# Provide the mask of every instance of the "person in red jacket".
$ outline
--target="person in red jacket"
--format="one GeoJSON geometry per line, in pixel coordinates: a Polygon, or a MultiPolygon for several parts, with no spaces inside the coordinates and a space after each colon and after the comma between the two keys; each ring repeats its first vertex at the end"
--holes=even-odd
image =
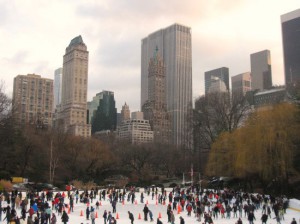
{"type": "Polygon", "coordinates": [[[185,200],[183,199],[181,199],[180,203],[183,210],[184,210],[185,200]]]}
{"type": "Polygon", "coordinates": [[[188,206],[186,207],[188,214],[186,215],[191,216],[192,209],[192,205],[190,203],[186,205],[188,206]]]}
{"type": "Polygon", "coordinates": [[[34,213],[34,210],[31,206],[30,209],[28,211],[30,217],[32,218],[32,217],[34,213]]]}
{"type": "Polygon", "coordinates": [[[224,206],[221,206],[221,218],[225,218],[225,214],[224,216],[225,212],[224,206]]]}

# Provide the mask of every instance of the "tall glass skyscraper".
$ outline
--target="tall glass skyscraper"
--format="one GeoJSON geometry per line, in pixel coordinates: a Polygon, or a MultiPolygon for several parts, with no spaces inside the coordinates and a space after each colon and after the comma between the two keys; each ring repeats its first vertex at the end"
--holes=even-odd
{"type": "Polygon", "coordinates": [[[166,68],[166,82],[165,86],[166,90],[166,94],[167,110],[170,114],[171,120],[172,143],[179,146],[191,147],[192,139],[191,127],[188,122],[191,118],[192,110],[192,56],[191,33],[191,28],[179,24],[175,24],[163,29],[159,30],[147,36],[146,38],[142,39],[141,54],[141,108],[148,99],[148,69],[150,58],[152,58],[156,48],[160,49],[161,56],[166,68]]]}
{"type": "Polygon", "coordinates": [[[300,81],[300,9],[287,13],[281,16],[282,35],[283,47],[284,64],[285,80],[285,84],[288,85],[298,81],[300,81]]]}
{"type": "Polygon", "coordinates": [[[250,55],[251,70],[251,74],[252,90],[261,90],[259,91],[270,89],[272,86],[272,79],[271,62],[271,58],[270,51],[268,50],[262,50],[264,51],[257,52],[250,55]]]}

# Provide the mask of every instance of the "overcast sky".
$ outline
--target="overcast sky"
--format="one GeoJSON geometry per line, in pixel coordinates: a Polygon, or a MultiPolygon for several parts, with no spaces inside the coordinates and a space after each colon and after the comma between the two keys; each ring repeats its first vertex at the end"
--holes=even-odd
{"type": "Polygon", "coordinates": [[[140,74],[141,40],[153,32],[171,25],[177,23],[191,27],[192,31],[193,83],[193,99],[204,93],[204,72],[210,70],[224,66],[229,67],[230,77],[250,70],[250,54],[267,49],[271,51],[272,72],[273,84],[284,84],[280,15],[298,9],[300,5],[300,0],[150,0],[27,0],[0,0],[0,79],[5,82],[5,92],[11,95],[13,88],[13,78],[19,74],[25,75],[29,73],[33,73],[53,79],[55,69],[62,66],[65,49],[72,38],[81,34],[89,52],[89,71],[88,100],[92,99],[95,94],[103,90],[114,91],[118,113],[126,100],[132,112],[140,109],[140,74]]]}

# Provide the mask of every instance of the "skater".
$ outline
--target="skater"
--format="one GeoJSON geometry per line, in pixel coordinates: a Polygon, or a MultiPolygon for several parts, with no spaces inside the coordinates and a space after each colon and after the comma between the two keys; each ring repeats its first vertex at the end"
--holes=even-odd
{"type": "Polygon", "coordinates": [[[131,220],[131,224],[135,223],[134,222],[134,217],[132,213],[128,211],[130,222],[131,220]]]}
{"type": "Polygon", "coordinates": [[[180,215],[179,219],[180,217],[180,224],[185,224],[185,221],[184,220],[180,215]]]}
{"type": "Polygon", "coordinates": [[[153,220],[153,214],[151,210],[149,210],[149,215],[151,223],[153,220]]]}
{"type": "Polygon", "coordinates": [[[262,224],[267,224],[268,216],[266,213],[264,213],[261,218],[262,222],[262,224]]]}
{"type": "Polygon", "coordinates": [[[143,203],[144,203],[144,196],[142,191],[140,198],[140,202],[143,203]]]}
{"type": "Polygon", "coordinates": [[[145,205],[143,210],[144,214],[144,220],[147,221],[148,219],[147,220],[149,209],[147,206],[148,205],[145,205]]]}
{"type": "Polygon", "coordinates": [[[163,224],[159,218],[157,218],[157,224],[163,224]]]}
{"type": "Polygon", "coordinates": [[[66,224],[68,222],[69,218],[66,212],[67,211],[63,211],[63,213],[61,219],[64,224],[66,224]]]}
{"type": "MultiPolygon", "coordinates": [[[[27,220],[27,224],[34,224],[34,223],[31,216],[28,216],[27,220]]],[[[56,224],[55,222],[54,224],[56,224]]],[[[51,222],[51,224],[52,224],[52,223],[51,222]]]]}
{"type": "Polygon", "coordinates": [[[170,203],[167,208],[167,211],[168,223],[171,222],[171,210],[172,212],[171,208],[170,203]]]}
{"type": "Polygon", "coordinates": [[[55,213],[52,213],[51,222],[49,223],[53,224],[56,224],[57,221],[55,213]]]}
{"type": "Polygon", "coordinates": [[[117,200],[115,199],[114,198],[111,204],[112,206],[112,213],[116,213],[116,206],[117,200]]]}
{"type": "Polygon", "coordinates": [[[243,223],[240,217],[237,222],[237,224],[243,224],[243,223]]]}
{"type": "Polygon", "coordinates": [[[108,223],[107,222],[107,211],[105,209],[103,215],[104,220],[104,224],[108,223]]]}
{"type": "Polygon", "coordinates": [[[95,224],[95,220],[96,216],[95,215],[95,211],[93,207],[91,207],[91,211],[90,215],[92,223],[93,224],[95,224]]]}
{"type": "Polygon", "coordinates": [[[171,211],[171,224],[175,224],[175,217],[173,211],[171,211]]]}
{"type": "Polygon", "coordinates": [[[292,224],[297,224],[297,223],[295,219],[294,217],[291,223],[292,224]]]}
{"type": "Polygon", "coordinates": [[[248,218],[249,224],[254,224],[254,222],[252,221],[256,220],[253,212],[251,210],[248,215],[248,218]]]}
{"type": "Polygon", "coordinates": [[[88,206],[86,209],[86,220],[89,220],[90,212],[90,210],[88,206]]]}

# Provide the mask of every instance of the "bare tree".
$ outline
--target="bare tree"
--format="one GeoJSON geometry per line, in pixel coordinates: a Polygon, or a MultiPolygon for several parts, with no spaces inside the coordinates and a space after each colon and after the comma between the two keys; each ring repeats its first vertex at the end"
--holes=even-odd
{"type": "Polygon", "coordinates": [[[215,92],[200,97],[195,101],[194,118],[193,117],[194,125],[194,131],[195,147],[203,149],[210,149],[211,145],[222,132],[226,131],[231,132],[240,126],[243,122],[245,118],[250,112],[251,108],[246,99],[243,95],[236,94],[232,94],[228,92],[215,92]]]}
{"type": "Polygon", "coordinates": [[[0,84],[0,121],[9,114],[11,107],[11,100],[4,91],[4,84],[3,80],[0,84]]]}

